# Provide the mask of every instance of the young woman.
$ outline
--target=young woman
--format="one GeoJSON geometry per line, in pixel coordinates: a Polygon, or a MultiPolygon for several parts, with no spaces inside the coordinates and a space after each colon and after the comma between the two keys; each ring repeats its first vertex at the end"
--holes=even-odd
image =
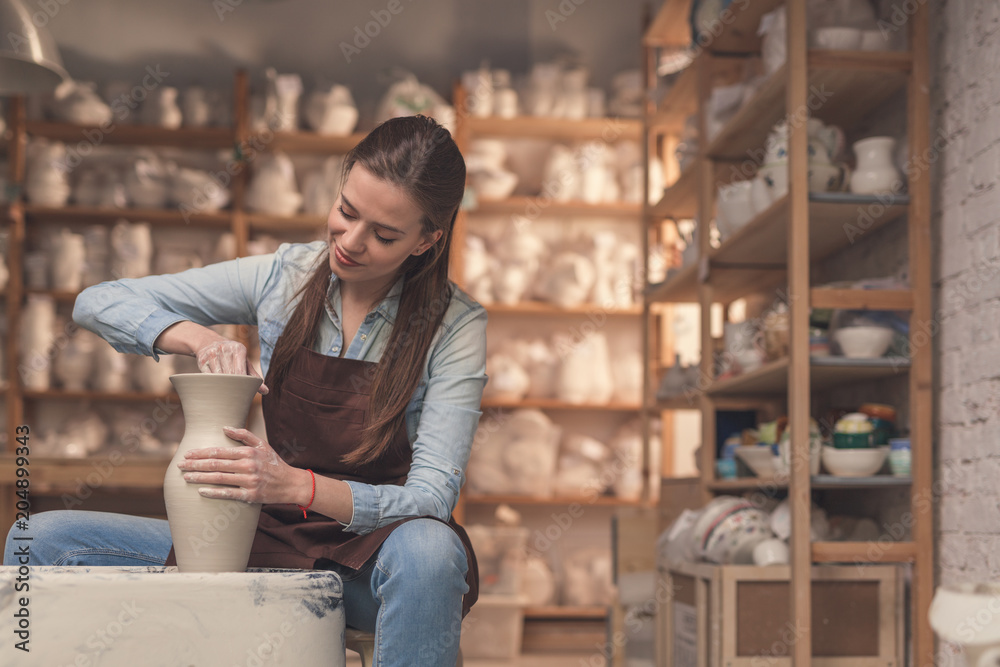
{"type": "MultiPolygon", "coordinates": [[[[485,382],[485,310],[447,280],[451,234],[465,183],[465,163],[449,133],[427,117],[391,119],[375,129],[346,156],[342,192],[328,218],[328,241],[282,245],[274,255],[243,258],[177,274],[103,283],[85,290],[77,300],[73,318],[125,353],[193,355],[203,372],[257,375],[243,346],[206,328],[221,323],[256,325],[259,331],[267,441],[236,427],[225,432],[246,447],[194,451],[181,466],[189,483],[225,485],[198,489],[203,496],[264,503],[249,566],[337,569],[342,575],[348,625],[375,633],[377,665],[455,665],[462,617],[478,596],[475,560],[465,532],[451,520],[471,448],[485,382]]],[[[56,511],[32,516],[33,565],[139,565],[170,563],[171,542],[167,521],[92,512],[56,511]]],[[[9,537],[5,563],[14,550],[9,537]]]]}

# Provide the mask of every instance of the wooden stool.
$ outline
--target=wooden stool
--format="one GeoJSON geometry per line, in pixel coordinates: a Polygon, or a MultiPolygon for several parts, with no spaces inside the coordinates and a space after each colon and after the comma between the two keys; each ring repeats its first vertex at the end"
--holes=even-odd
{"type": "MultiPolygon", "coordinates": [[[[374,635],[366,632],[347,627],[345,630],[345,645],[347,649],[358,653],[361,657],[363,667],[369,667],[373,664],[374,650],[374,635]]],[[[463,660],[460,649],[455,667],[463,667],[463,660]]]]}

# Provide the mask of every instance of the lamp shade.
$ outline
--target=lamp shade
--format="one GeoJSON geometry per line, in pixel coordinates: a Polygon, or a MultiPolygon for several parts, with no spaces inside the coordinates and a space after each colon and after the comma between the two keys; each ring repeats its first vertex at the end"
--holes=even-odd
{"type": "Polygon", "coordinates": [[[52,92],[63,80],[70,78],[64,68],[54,40],[48,31],[33,22],[31,13],[20,0],[0,0],[0,94],[52,92]]]}

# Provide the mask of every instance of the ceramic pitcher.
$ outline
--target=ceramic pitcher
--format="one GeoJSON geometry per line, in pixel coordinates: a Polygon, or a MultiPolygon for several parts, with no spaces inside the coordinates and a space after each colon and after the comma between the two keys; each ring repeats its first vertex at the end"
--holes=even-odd
{"type": "Polygon", "coordinates": [[[164,495],[167,515],[178,567],[181,572],[243,572],[246,568],[260,513],[260,505],[237,501],[205,498],[197,492],[200,485],[186,483],[177,465],[188,451],[208,447],[231,448],[245,446],[225,436],[222,427],[244,427],[255,394],[262,382],[259,378],[238,375],[191,373],[175,375],[170,378],[180,398],[185,422],[184,435],[164,478],[164,495]]]}
{"type": "Polygon", "coordinates": [[[900,188],[902,184],[901,176],[893,161],[893,153],[895,145],[895,139],[887,136],[865,138],[853,144],[853,149],[857,158],[857,166],[850,179],[850,187],[852,192],[860,194],[868,194],[887,193],[900,188]]]}

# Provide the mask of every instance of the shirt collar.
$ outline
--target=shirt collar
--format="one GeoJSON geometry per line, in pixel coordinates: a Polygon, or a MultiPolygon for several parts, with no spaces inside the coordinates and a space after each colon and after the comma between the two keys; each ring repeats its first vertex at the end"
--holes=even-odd
{"type": "MultiPolygon", "coordinates": [[[[404,279],[402,275],[394,284],[384,298],[372,312],[379,313],[389,324],[393,324],[398,310],[399,301],[403,290],[404,279]]],[[[341,295],[339,288],[339,277],[332,273],[327,295],[327,307],[339,315],[342,309],[341,295]]]]}

